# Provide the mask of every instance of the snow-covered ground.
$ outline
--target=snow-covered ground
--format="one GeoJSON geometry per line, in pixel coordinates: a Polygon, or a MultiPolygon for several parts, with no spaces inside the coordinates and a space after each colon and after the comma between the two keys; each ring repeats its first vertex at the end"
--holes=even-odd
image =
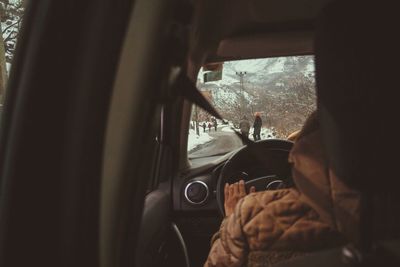
{"type": "Polygon", "coordinates": [[[204,144],[211,141],[213,138],[207,132],[203,133],[201,128],[200,130],[200,135],[198,136],[195,131],[196,130],[191,129],[189,130],[188,141],[188,151],[190,151],[202,144],[204,144]]]}
{"type": "MultiPolygon", "coordinates": [[[[266,128],[262,128],[261,131],[260,135],[262,140],[265,139],[271,139],[276,138],[272,129],[266,128]]],[[[226,126],[221,128],[221,131],[226,132],[234,132],[234,130],[232,128],[232,126],[226,126]]],[[[249,139],[254,140],[253,136],[254,128],[251,128],[250,131],[249,135],[249,139]]],[[[240,132],[240,129],[236,129],[236,130],[240,132]]]]}
{"type": "MultiPolygon", "coordinates": [[[[276,138],[272,129],[266,128],[261,128],[261,130],[260,134],[261,140],[266,139],[272,139],[276,138]]],[[[253,140],[253,136],[254,128],[251,128],[250,131],[249,136],[251,140],[253,140]]]]}
{"type": "Polygon", "coordinates": [[[233,131],[231,126],[225,126],[221,128],[221,131],[226,132],[235,132],[233,131]]]}

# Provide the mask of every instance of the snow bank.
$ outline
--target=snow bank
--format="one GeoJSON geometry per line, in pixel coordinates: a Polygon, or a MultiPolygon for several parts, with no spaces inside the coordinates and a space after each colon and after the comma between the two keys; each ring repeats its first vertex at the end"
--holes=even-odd
{"type": "MultiPolygon", "coordinates": [[[[276,138],[276,136],[273,131],[272,129],[266,128],[262,128],[260,134],[261,139],[272,139],[276,138]]],[[[221,128],[221,131],[224,132],[234,132],[234,130],[232,130],[233,125],[231,126],[226,126],[221,128]]],[[[254,128],[251,128],[249,134],[249,139],[254,140],[253,136],[254,128]]],[[[237,129],[238,132],[240,132],[240,129],[237,129]]]]}
{"type": "Polygon", "coordinates": [[[191,129],[189,130],[188,141],[188,151],[190,151],[202,144],[204,144],[211,141],[214,138],[208,135],[210,134],[208,134],[200,131],[200,136],[197,135],[195,131],[196,130],[191,129]]]}
{"type": "MultiPolygon", "coordinates": [[[[266,139],[273,139],[277,138],[272,129],[266,128],[261,128],[261,130],[260,134],[261,140],[266,139]]],[[[249,134],[249,139],[254,140],[253,136],[254,128],[251,128],[249,134]]]]}
{"type": "Polygon", "coordinates": [[[221,131],[226,132],[234,132],[231,127],[232,126],[226,126],[222,128],[221,127],[221,131]]]}

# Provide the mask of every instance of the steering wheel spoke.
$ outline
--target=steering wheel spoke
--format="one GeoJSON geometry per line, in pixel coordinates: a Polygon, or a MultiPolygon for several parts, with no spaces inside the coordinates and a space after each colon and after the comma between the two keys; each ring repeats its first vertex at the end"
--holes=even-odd
{"type": "Polygon", "coordinates": [[[217,183],[217,190],[216,195],[219,208],[222,215],[224,216],[224,184],[236,182],[241,179],[245,180],[246,189],[248,193],[250,188],[253,185],[257,191],[270,190],[274,190],[286,188],[292,184],[291,177],[291,168],[288,159],[289,152],[293,145],[290,141],[275,139],[268,139],[245,146],[232,155],[225,163],[220,173],[217,183]]]}
{"type": "Polygon", "coordinates": [[[281,178],[276,175],[268,175],[270,176],[265,176],[257,178],[250,180],[245,181],[246,192],[249,192],[250,187],[254,186],[256,190],[256,191],[271,190],[283,189],[287,187],[287,182],[284,181],[288,179],[286,178],[281,178]]]}

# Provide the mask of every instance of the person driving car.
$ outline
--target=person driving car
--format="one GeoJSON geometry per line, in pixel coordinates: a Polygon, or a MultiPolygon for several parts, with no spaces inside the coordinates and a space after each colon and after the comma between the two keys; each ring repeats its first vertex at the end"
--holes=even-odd
{"type": "Polygon", "coordinates": [[[322,144],[317,114],[313,113],[306,121],[289,155],[289,161],[292,165],[292,174],[295,188],[255,192],[254,187],[246,194],[244,181],[229,185],[225,185],[225,205],[226,216],[222,222],[218,233],[214,235],[210,252],[204,266],[208,267],[217,266],[267,266],[288,259],[304,255],[310,252],[339,246],[358,239],[359,203],[359,193],[351,190],[337,178],[327,162],[322,144]]]}

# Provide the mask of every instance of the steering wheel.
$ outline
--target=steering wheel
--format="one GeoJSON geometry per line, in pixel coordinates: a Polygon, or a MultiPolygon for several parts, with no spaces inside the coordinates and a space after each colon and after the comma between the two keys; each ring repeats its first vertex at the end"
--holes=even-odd
{"type": "Polygon", "coordinates": [[[293,145],[291,141],[276,139],[267,139],[244,146],[233,154],[225,163],[221,171],[217,181],[216,196],[219,209],[221,214],[225,216],[224,205],[224,187],[225,183],[235,183],[242,179],[245,181],[246,193],[251,186],[255,186],[257,192],[265,190],[273,190],[286,188],[294,185],[291,176],[291,168],[287,158],[293,145]]]}

